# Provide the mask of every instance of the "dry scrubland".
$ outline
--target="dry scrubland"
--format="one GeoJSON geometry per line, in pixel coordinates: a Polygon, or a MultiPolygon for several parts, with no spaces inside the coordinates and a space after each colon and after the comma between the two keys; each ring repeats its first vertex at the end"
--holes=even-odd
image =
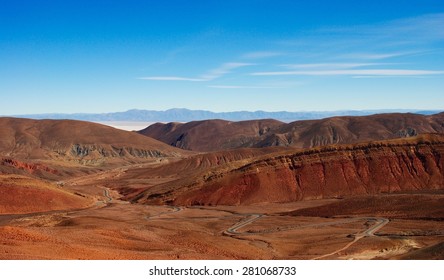
{"type": "Polygon", "coordinates": [[[181,124],[157,124],[138,133],[123,131],[89,122],[36,120],[0,118],[0,259],[443,259],[444,223],[444,122],[442,113],[431,116],[404,114],[389,114],[364,117],[345,117],[285,124],[272,120],[265,120],[234,123],[216,120],[181,124]]]}

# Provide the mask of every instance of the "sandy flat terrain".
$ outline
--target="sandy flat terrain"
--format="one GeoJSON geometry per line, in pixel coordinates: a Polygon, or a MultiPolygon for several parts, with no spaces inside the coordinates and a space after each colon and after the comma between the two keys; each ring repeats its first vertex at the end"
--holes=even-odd
{"type": "MultiPolygon", "coordinates": [[[[4,216],[0,221],[0,259],[315,259],[339,250],[354,241],[355,236],[373,227],[377,223],[368,216],[340,217],[315,217],[282,215],[293,210],[331,204],[333,200],[317,201],[306,201],[287,204],[274,204],[234,207],[230,206],[210,207],[179,207],[134,205],[118,200],[115,193],[104,192],[95,207],[80,210],[43,213],[35,215],[4,216]],[[227,233],[228,229],[241,225],[234,233],[227,233]],[[111,202],[107,195],[115,196],[111,202]]],[[[393,219],[372,236],[363,237],[344,250],[324,258],[329,259],[352,259],[399,258],[410,252],[437,244],[444,239],[443,221],[434,221],[393,219]]]]}

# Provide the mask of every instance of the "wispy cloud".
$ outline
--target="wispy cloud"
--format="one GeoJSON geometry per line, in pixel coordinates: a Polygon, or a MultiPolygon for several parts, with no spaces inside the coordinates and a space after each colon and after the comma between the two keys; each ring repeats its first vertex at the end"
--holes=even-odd
{"type": "Polygon", "coordinates": [[[316,58],[333,59],[345,59],[363,61],[373,61],[404,57],[407,59],[412,56],[425,55],[431,55],[437,47],[437,43],[444,43],[444,13],[437,13],[435,14],[428,14],[410,18],[402,18],[390,21],[363,25],[331,27],[327,27],[310,32],[298,38],[290,38],[278,43],[286,48],[291,48],[297,51],[297,57],[304,59],[316,58]]]}
{"type": "Polygon", "coordinates": [[[136,79],[145,80],[149,80],[166,81],[185,81],[200,82],[205,81],[204,79],[194,78],[181,77],[171,76],[152,76],[148,77],[141,77],[136,79]]]}
{"type": "Polygon", "coordinates": [[[286,64],[280,65],[280,66],[291,69],[324,69],[322,70],[329,69],[347,69],[364,67],[369,66],[373,66],[386,65],[390,63],[309,63],[307,64],[286,64]]]}
{"type": "Polygon", "coordinates": [[[230,85],[210,85],[209,88],[227,89],[270,89],[283,88],[282,86],[278,87],[279,86],[248,86],[230,85]]]}
{"type": "Polygon", "coordinates": [[[440,41],[444,40],[444,29],[441,27],[444,26],[444,13],[437,13],[433,14],[427,14],[415,17],[407,18],[403,18],[377,24],[367,25],[361,25],[350,27],[343,27],[325,28],[318,31],[321,33],[325,33],[331,36],[339,35],[341,36],[346,35],[353,38],[370,39],[376,40],[381,39],[392,41],[405,40],[406,38],[413,39],[415,43],[423,42],[440,41]]]}
{"type": "Polygon", "coordinates": [[[338,58],[354,59],[359,60],[381,60],[396,57],[411,55],[423,53],[427,52],[426,51],[422,52],[423,51],[405,51],[407,52],[402,52],[382,53],[350,53],[338,56],[340,57],[338,58]]]}
{"type": "Polygon", "coordinates": [[[219,67],[215,69],[211,70],[207,73],[199,77],[201,78],[205,81],[210,81],[220,77],[229,73],[233,70],[242,67],[254,65],[255,64],[249,63],[242,63],[233,62],[229,63],[225,63],[223,64],[219,67]]]}
{"type": "MultiPolygon", "coordinates": [[[[361,76],[352,76],[352,78],[357,79],[365,79],[380,78],[384,78],[399,77],[397,76],[374,76],[365,75],[361,76]]],[[[422,75],[420,76],[412,75],[407,77],[410,79],[414,78],[423,79],[427,77],[427,76],[422,75]]]]}
{"type": "Polygon", "coordinates": [[[257,59],[268,58],[272,57],[281,56],[285,54],[281,52],[262,51],[257,51],[259,52],[252,52],[244,54],[242,57],[246,59],[257,59]]]}
{"type": "MultiPolygon", "coordinates": [[[[288,79],[283,76],[349,76],[355,78],[402,77],[421,77],[437,75],[443,75],[444,71],[439,70],[438,65],[431,66],[435,60],[422,60],[414,56],[434,56],[433,50],[437,53],[442,54],[441,47],[435,43],[444,41],[444,13],[436,13],[367,25],[349,26],[319,29],[294,40],[291,44],[280,44],[282,49],[276,48],[271,51],[257,51],[245,53],[239,58],[247,62],[252,62],[256,60],[270,58],[271,64],[263,63],[259,64],[240,62],[231,62],[225,63],[200,75],[192,76],[152,76],[138,78],[144,80],[171,81],[204,82],[214,81],[233,72],[240,72],[239,68],[256,65],[257,71],[248,75],[262,77],[269,76],[284,77],[278,79],[288,79]],[[293,60],[281,65],[284,57],[293,60]],[[417,69],[392,69],[404,67],[417,69]],[[279,72],[276,66],[283,67],[279,72]]],[[[205,84],[207,87],[223,89],[272,88],[277,87],[246,85],[238,76],[233,79],[233,85],[224,85],[220,84],[212,85],[205,84]]]]}
{"type": "Polygon", "coordinates": [[[228,63],[223,63],[220,67],[213,69],[202,75],[196,78],[185,77],[175,76],[155,76],[141,77],[137,79],[143,80],[147,80],[168,81],[180,81],[201,82],[210,81],[221,77],[231,72],[235,69],[242,67],[255,65],[251,63],[245,63],[232,62],[228,63]]]}
{"type": "Polygon", "coordinates": [[[413,38],[422,40],[427,41],[440,41],[444,40],[444,28],[441,27],[444,26],[444,13],[437,13],[435,14],[428,14],[410,18],[395,20],[391,22],[384,26],[376,26],[373,28],[368,28],[367,32],[377,33],[382,31],[382,35],[392,36],[396,36],[396,38],[413,38]]]}
{"type": "Polygon", "coordinates": [[[257,72],[249,74],[255,76],[287,76],[291,75],[300,76],[338,76],[342,75],[365,76],[411,76],[434,75],[440,75],[444,74],[444,71],[421,70],[399,69],[348,69],[346,70],[341,69],[337,70],[325,70],[303,71],[289,71],[267,72],[257,72]]]}

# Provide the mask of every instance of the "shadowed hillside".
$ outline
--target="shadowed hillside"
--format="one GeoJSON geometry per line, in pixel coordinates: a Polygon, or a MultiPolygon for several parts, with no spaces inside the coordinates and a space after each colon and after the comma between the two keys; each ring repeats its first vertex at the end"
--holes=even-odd
{"type": "Polygon", "coordinates": [[[260,120],[236,122],[221,120],[208,120],[204,121],[197,121],[186,123],[170,123],[166,124],[158,123],[154,124],[138,132],[144,135],[152,137],[172,146],[178,147],[183,149],[197,151],[211,151],[224,150],[242,147],[248,147],[256,140],[270,131],[284,124],[282,122],[274,120],[260,120]]]}
{"type": "Polygon", "coordinates": [[[358,117],[335,117],[318,120],[298,121],[287,124],[277,121],[271,120],[232,122],[217,120],[213,120],[185,123],[171,123],[165,124],[157,123],[139,132],[144,135],[152,137],[172,146],[178,147],[189,150],[202,151],[213,151],[231,149],[242,147],[256,147],[285,146],[303,148],[307,148],[333,144],[344,144],[389,139],[409,137],[424,133],[444,133],[444,113],[428,116],[416,114],[398,114],[381,114],[358,117]]]}

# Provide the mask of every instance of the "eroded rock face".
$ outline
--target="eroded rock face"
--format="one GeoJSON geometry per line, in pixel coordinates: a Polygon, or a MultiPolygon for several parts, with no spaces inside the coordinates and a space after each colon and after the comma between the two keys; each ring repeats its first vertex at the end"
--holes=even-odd
{"type": "Polygon", "coordinates": [[[32,174],[39,171],[42,171],[53,174],[57,174],[58,172],[57,170],[53,169],[42,164],[30,163],[8,158],[4,158],[0,160],[0,165],[9,166],[32,174]]]}
{"type": "Polygon", "coordinates": [[[81,158],[93,155],[94,154],[101,157],[119,157],[130,156],[138,158],[145,158],[162,157],[167,155],[157,150],[151,150],[141,149],[130,147],[117,147],[109,146],[91,145],[73,144],[70,150],[70,154],[75,157],[81,158]]]}
{"type": "Polygon", "coordinates": [[[444,189],[444,142],[426,143],[416,143],[392,144],[373,144],[350,147],[329,147],[316,150],[308,150],[301,152],[260,159],[231,171],[211,176],[198,186],[194,186],[191,191],[186,191],[177,195],[174,203],[181,205],[191,205],[202,204],[207,205],[226,204],[231,205],[248,204],[264,202],[286,202],[309,199],[333,198],[337,197],[436,189],[444,189]]]}

